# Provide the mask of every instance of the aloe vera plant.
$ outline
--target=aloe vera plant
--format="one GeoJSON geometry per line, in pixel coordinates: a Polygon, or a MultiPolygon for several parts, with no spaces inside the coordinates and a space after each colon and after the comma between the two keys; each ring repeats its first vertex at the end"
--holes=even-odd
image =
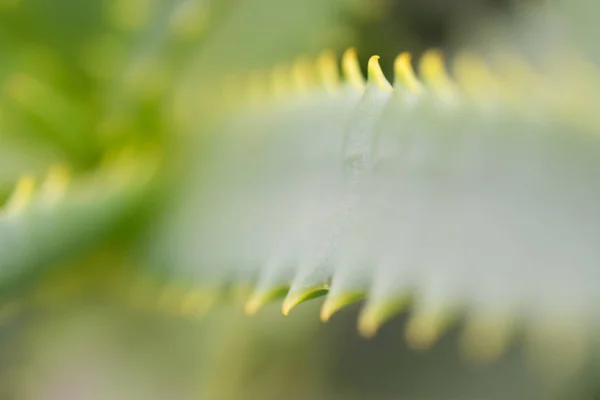
{"type": "MultiPolygon", "coordinates": [[[[56,69],[9,66],[2,100],[7,152],[15,157],[0,163],[11,167],[1,181],[5,193],[0,220],[0,279],[9,311],[15,303],[27,313],[50,300],[39,293],[65,290],[69,278],[79,288],[65,298],[68,302],[98,294],[92,288],[102,287],[102,298],[123,306],[195,320],[231,304],[260,320],[263,306],[279,299],[282,313],[292,319],[299,304],[321,296],[320,320],[342,321],[343,308],[362,301],[356,329],[363,338],[373,338],[383,325],[409,309],[402,335],[411,349],[427,349],[459,325],[458,347],[469,362],[496,363],[517,341],[535,363],[575,380],[592,370],[597,352],[600,214],[598,178],[598,90],[600,83],[593,46],[581,39],[592,34],[579,31],[553,42],[551,50],[527,48],[527,35],[536,29],[526,28],[525,45],[492,45],[482,50],[459,49],[446,62],[440,50],[427,50],[417,58],[401,52],[387,78],[376,55],[362,66],[355,51],[318,50],[350,44],[338,38],[315,45],[295,17],[312,6],[322,18],[311,25],[314,32],[324,32],[337,18],[328,1],[302,6],[255,0],[247,2],[183,2],[144,4],[106,2],[108,22],[88,13],[89,27],[71,27],[81,35],[73,42],[49,36],[53,56],[40,58],[56,69]],[[266,19],[289,25],[284,43],[307,40],[307,44],[271,51],[262,43],[274,43],[272,32],[257,30],[257,40],[245,50],[241,34],[258,8],[266,19]],[[114,279],[99,279],[93,272],[97,265],[114,279]],[[81,85],[60,84],[67,76],[77,77],[81,85]],[[141,54],[130,62],[116,54],[141,54]],[[97,56],[102,49],[114,65],[97,56]],[[280,10],[278,17],[267,17],[267,11],[280,10]],[[240,60],[241,51],[256,52],[240,60]]],[[[12,6],[7,32],[21,21],[44,21],[31,4],[12,6]]],[[[280,332],[287,323],[303,332],[318,328],[304,319],[269,325],[268,318],[258,325],[280,332]]],[[[232,325],[231,347],[247,349],[232,325]]],[[[223,398],[226,385],[217,385],[210,398],[223,398]]],[[[567,28],[578,19],[563,10],[567,28]]],[[[291,334],[283,347],[300,342],[291,334]]],[[[389,346],[404,346],[399,339],[389,346]]]]}

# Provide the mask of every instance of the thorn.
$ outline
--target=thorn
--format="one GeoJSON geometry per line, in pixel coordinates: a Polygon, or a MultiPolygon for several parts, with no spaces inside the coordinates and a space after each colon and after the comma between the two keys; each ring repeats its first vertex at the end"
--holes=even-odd
{"type": "Polygon", "coordinates": [[[333,93],[339,90],[340,82],[340,73],[337,60],[334,52],[330,50],[324,50],[318,57],[316,61],[316,67],[319,78],[328,92],[333,93]]]}
{"type": "Polygon", "coordinates": [[[282,307],[282,311],[283,315],[287,316],[292,308],[305,301],[319,297],[324,295],[328,293],[329,289],[329,284],[320,284],[307,289],[302,290],[288,293],[288,294],[283,303],[282,307]]]}
{"type": "Polygon", "coordinates": [[[368,62],[368,82],[374,82],[378,88],[385,92],[390,92],[393,90],[391,85],[386,78],[381,69],[379,62],[380,57],[375,55],[370,58],[368,62]]]}
{"type": "Polygon", "coordinates": [[[423,350],[430,348],[448,328],[455,319],[455,315],[447,310],[440,310],[435,312],[429,311],[415,314],[408,321],[405,333],[405,338],[408,346],[414,349],[423,350]]]}
{"type": "Polygon", "coordinates": [[[355,89],[360,92],[363,92],[365,88],[365,83],[364,78],[362,74],[356,50],[353,48],[349,48],[344,54],[342,58],[342,70],[345,80],[355,89]]]}
{"type": "Polygon", "coordinates": [[[291,75],[292,82],[295,90],[300,93],[305,93],[309,91],[314,84],[315,80],[314,74],[313,67],[312,63],[305,57],[300,57],[292,64],[291,75]]]}
{"type": "Polygon", "coordinates": [[[10,197],[5,204],[3,211],[9,215],[16,215],[24,211],[30,203],[34,193],[36,184],[35,180],[32,176],[26,175],[19,179],[10,197]]]}
{"type": "Polygon", "coordinates": [[[342,308],[348,306],[365,298],[364,292],[360,292],[349,292],[337,295],[330,294],[326,299],[321,309],[320,318],[322,322],[327,322],[332,316],[334,314],[342,308]]]}
{"type": "Polygon", "coordinates": [[[444,58],[441,52],[437,50],[430,50],[423,54],[420,63],[420,73],[423,80],[442,100],[449,101],[456,97],[456,90],[454,85],[448,75],[446,70],[444,58]]]}
{"type": "Polygon", "coordinates": [[[71,175],[69,169],[64,165],[54,165],[49,170],[40,191],[40,198],[45,202],[51,204],[60,199],[65,193],[71,179],[71,175]]]}
{"type": "Polygon", "coordinates": [[[492,320],[488,317],[475,317],[467,321],[460,340],[462,353],[467,360],[480,364],[489,364],[495,362],[505,353],[509,346],[515,330],[514,320],[509,317],[497,317],[492,320]]]}
{"type": "Polygon", "coordinates": [[[412,66],[412,58],[411,54],[407,52],[403,52],[395,59],[394,66],[394,74],[395,72],[394,83],[394,87],[404,87],[410,92],[417,95],[421,94],[424,90],[422,84],[416,76],[415,72],[412,66]]]}
{"type": "Polygon", "coordinates": [[[489,100],[500,95],[500,86],[498,82],[483,60],[476,56],[468,53],[461,53],[454,59],[454,74],[461,88],[476,100],[489,100]]]}
{"type": "Polygon", "coordinates": [[[245,313],[248,315],[253,315],[257,313],[264,305],[273,300],[278,299],[284,297],[288,293],[289,289],[289,285],[280,285],[264,290],[255,291],[250,297],[246,303],[244,307],[245,313]]]}
{"type": "Polygon", "coordinates": [[[393,300],[388,300],[384,302],[374,303],[368,303],[361,312],[358,319],[358,330],[360,335],[367,338],[374,337],[382,325],[389,321],[393,317],[399,314],[409,306],[411,300],[410,295],[393,300]]]}

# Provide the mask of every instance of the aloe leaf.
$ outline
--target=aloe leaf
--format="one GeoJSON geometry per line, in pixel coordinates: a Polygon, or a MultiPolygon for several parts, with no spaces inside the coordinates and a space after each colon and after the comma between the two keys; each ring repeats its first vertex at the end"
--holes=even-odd
{"type": "Polygon", "coordinates": [[[341,61],[342,77],[327,52],[311,65],[301,58],[290,67],[276,67],[272,73],[254,74],[244,83],[233,87],[240,94],[233,102],[228,93],[210,95],[215,110],[221,107],[212,129],[202,138],[205,155],[197,167],[202,173],[191,178],[173,218],[154,248],[160,259],[155,272],[169,281],[184,281],[190,286],[255,282],[255,289],[245,308],[252,314],[266,302],[283,297],[284,315],[301,302],[327,293],[322,314],[324,321],[341,307],[363,297],[367,299],[359,320],[359,331],[370,337],[389,319],[413,303],[405,337],[414,348],[429,347],[458,321],[474,319],[473,327],[466,323],[465,342],[472,340],[473,332],[487,332],[477,321],[487,312],[502,316],[498,335],[489,335],[484,349],[463,348],[474,358],[492,359],[507,346],[517,326],[523,323],[536,338],[546,325],[552,339],[533,339],[537,343],[550,343],[558,337],[573,338],[574,354],[581,354],[598,326],[599,204],[598,162],[600,119],[595,111],[600,73],[570,48],[557,47],[542,69],[534,66],[516,51],[499,51],[486,59],[465,52],[456,56],[449,74],[440,51],[428,51],[420,58],[416,74],[409,53],[397,57],[393,85],[382,74],[377,56],[370,59],[365,80],[353,49],[346,52],[341,61]],[[570,62],[564,63],[560,54],[571,55],[570,62]]]}
{"type": "Polygon", "coordinates": [[[10,196],[0,209],[0,284],[4,294],[12,290],[21,293],[23,285],[32,282],[32,278],[62,261],[82,255],[93,245],[101,241],[143,202],[149,194],[156,166],[152,162],[140,160],[134,162],[116,159],[92,173],[79,175],[72,178],[68,168],[59,165],[52,167],[38,186],[36,176],[24,176],[20,178],[10,196]]]}

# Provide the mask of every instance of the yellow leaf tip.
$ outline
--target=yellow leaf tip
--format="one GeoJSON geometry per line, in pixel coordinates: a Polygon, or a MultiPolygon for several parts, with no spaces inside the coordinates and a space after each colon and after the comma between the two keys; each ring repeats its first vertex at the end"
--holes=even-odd
{"type": "Polygon", "coordinates": [[[429,348],[439,339],[443,332],[447,330],[451,324],[455,319],[455,313],[447,309],[439,310],[436,309],[425,313],[417,313],[411,317],[406,326],[405,337],[407,345],[412,348],[418,350],[424,350],[429,348]]]}
{"type": "Polygon", "coordinates": [[[367,304],[360,314],[358,320],[358,331],[361,336],[368,338],[375,336],[379,329],[394,316],[401,313],[406,308],[409,303],[409,298],[405,297],[387,301],[367,304]]]}
{"type": "Polygon", "coordinates": [[[20,177],[13,191],[4,208],[4,212],[8,214],[18,214],[26,209],[30,202],[34,194],[36,186],[36,181],[34,177],[29,175],[20,177]]]}
{"type": "Polygon", "coordinates": [[[293,308],[299,304],[308,300],[323,296],[327,293],[329,289],[327,284],[322,284],[311,288],[298,291],[290,292],[284,301],[282,307],[282,313],[287,316],[291,310],[293,308]]]}
{"type": "Polygon", "coordinates": [[[412,55],[406,51],[396,57],[394,64],[394,85],[397,87],[403,87],[413,94],[420,94],[423,90],[422,84],[416,76],[415,72],[412,66],[412,55]]]}
{"type": "Polygon", "coordinates": [[[445,62],[443,53],[438,49],[429,49],[421,55],[420,64],[420,69],[423,76],[432,77],[445,73],[445,62]]]}
{"type": "Polygon", "coordinates": [[[281,285],[278,286],[262,290],[255,291],[249,298],[244,306],[244,310],[247,315],[253,315],[257,313],[261,308],[269,302],[282,297],[286,295],[289,290],[289,285],[281,285]]]}
{"type": "Polygon", "coordinates": [[[318,55],[316,63],[317,72],[322,83],[328,91],[333,92],[339,88],[340,78],[338,63],[335,53],[331,50],[325,50],[318,55]]]}
{"type": "Polygon", "coordinates": [[[343,54],[342,61],[342,69],[344,76],[345,80],[353,87],[357,90],[361,92],[365,89],[365,83],[364,78],[362,74],[359,62],[357,53],[355,48],[350,48],[343,54]]]}
{"type": "Polygon", "coordinates": [[[490,364],[501,358],[511,344],[510,340],[512,335],[513,329],[512,325],[505,323],[483,323],[478,321],[474,321],[467,324],[461,336],[460,344],[461,352],[465,359],[476,364],[490,364]]]}
{"type": "Polygon", "coordinates": [[[413,318],[408,323],[405,333],[406,344],[413,349],[422,350],[430,348],[437,340],[439,336],[439,327],[431,320],[424,318],[413,318]]]}
{"type": "Polygon", "coordinates": [[[314,83],[315,79],[314,67],[309,58],[303,56],[296,59],[296,60],[292,65],[292,80],[296,91],[301,92],[305,92],[309,90],[314,83]]]}
{"type": "Polygon", "coordinates": [[[358,326],[357,328],[360,335],[365,338],[369,339],[374,337],[385,322],[387,322],[387,318],[383,317],[380,311],[376,308],[368,307],[363,310],[359,316],[358,321],[358,326]]]}
{"type": "Polygon", "coordinates": [[[64,195],[71,180],[71,173],[69,168],[63,164],[55,164],[49,168],[41,190],[44,201],[49,202],[54,202],[64,195]]]}
{"type": "Polygon", "coordinates": [[[392,87],[384,75],[379,62],[380,56],[374,55],[369,59],[368,64],[368,81],[373,83],[379,88],[383,91],[388,92],[392,90],[392,87]]]}
{"type": "Polygon", "coordinates": [[[437,49],[432,49],[424,53],[421,58],[419,66],[421,77],[434,92],[443,99],[447,100],[453,97],[455,92],[454,86],[447,73],[443,53],[437,49]]]}
{"type": "Polygon", "coordinates": [[[251,298],[245,303],[244,307],[244,311],[246,315],[250,316],[255,315],[258,311],[260,309],[261,305],[255,298],[251,298]]]}
{"type": "Polygon", "coordinates": [[[459,86],[469,95],[476,100],[489,100],[499,96],[501,92],[501,87],[497,79],[489,68],[486,62],[480,57],[468,52],[461,52],[455,58],[453,64],[453,70],[455,78],[459,86]]]}
{"type": "Polygon", "coordinates": [[[320,314],[320,318],[322,322],[326,322],[339,310],[364,298],[364,294],[361,292],[353,292],[355,293],[350,293],[334,295],[332,297],[331,293],[326,299],[322,306],[320,314]]]}

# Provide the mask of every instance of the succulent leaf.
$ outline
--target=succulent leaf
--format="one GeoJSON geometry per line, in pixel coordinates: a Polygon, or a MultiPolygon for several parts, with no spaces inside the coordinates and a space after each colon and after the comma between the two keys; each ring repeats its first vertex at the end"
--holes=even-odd
{"type": "MultiPolygon", "coordinates": [[[[405,339],[414,347],[428,347],[466,313],[463,349],[468,358],[484,361],[494,359],[507,347],[519,321],[534,330],[535,324],[559,320],[570,326],[569,333],[582,332],[584,337],[597,330],[598,302],[600,189],[598,184],[599,120],[589,107],[599,99],[586,89],[578,109],[553,90],[552,81],[559,76],[576,83],[577,60],[559,69],[537,70],[515,55],[498,54],[498,62],[488,63],[471,53],[457,55],[450,75],[440,52],[428,51],[420,58],[417,78],[408,52],[396,58],[393,86],[380,70],[378,57],[370,58],[364,79],[354,49],[345,52],[339,68],[332,68],[331,53],[325,51],[311,66],[304,58],[289,69],[276,68],[261,95],[240,99],[223,113],[226,117],[205,137],[210,157],[201,167],[206,173],[192,184],[193,192],[181,205],[179,217],[166,231],[176,247],[159,250],[174,257],[163,260],[161,275],[200,286],[208,282],[256,282],[245,309],[251,315],[268,301],[283,298],[284,315],[302,301],[326,294],[321,317],[325,321],[342,307],[363,298],[367,299],[359,320],[359,332],[370,337],[389,319],[413,303],[405,339]],[[498,315],[496,328],[484,315],[498,315]],[[476,346],[475,335],[484,337],[476,346]]],[[[597,70],[585,68],[588,85],[599,83],[597,70]]],[[[239,93],[257,93],[257,80],[249,81],[250,91],[238,86],[239,93]]]]}

